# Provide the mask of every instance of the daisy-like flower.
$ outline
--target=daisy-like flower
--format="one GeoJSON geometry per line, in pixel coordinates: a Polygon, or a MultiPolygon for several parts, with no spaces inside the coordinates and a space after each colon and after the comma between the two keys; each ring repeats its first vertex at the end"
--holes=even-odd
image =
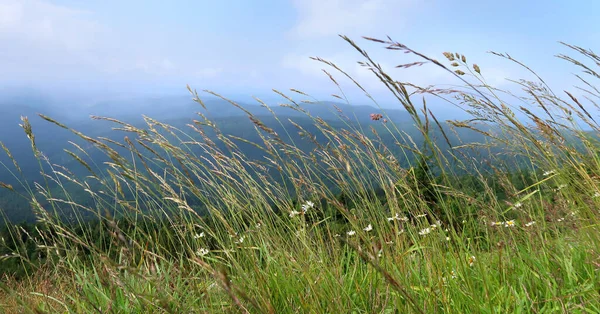
{"type": "Polygon", "coordinates": [[[351,230],[347,232],[348,237],[349,236],[352,236],[356,234],[357,233],[353,230],[351,230]]]}
{"type": "Polygon", "coordinates": [[[200,256],[204,256],[208,254],[210,252],[209,250],[205,248],[203,248],[199,249],[196,253],[196,255],[200,256]]]}
{"type": "Polygon", "coordinates": [[[531,221],[527,223],[524,225],[527,227],[529,227],[535,224],[537,222],[533,221],[531,221]]]}
{"type": "Polygon", "coordinates": [[[422,229],[420,232],[419,230],[419,235],[426,235],[430,233],[431,232],[431,228],[426,228],[422,229]]]}
{"type": "Polygon", "coordinates": [[[204,237],[205,235],[205,233],[203,232],[199,233],[201,234],[196,234],[194,235],[194,239],[198,239],[204,237]]]}
{"type": "Polygon", "coordinates": [[[491,225],[492,227],[500,225],[504,225],[504,223],[502,222],[491,222],[491,225]]]}
{"type": "Polygon", "coordinates": [[[397,212],[394,217],[388,217],[387,220],[391,222],[391,221],[396,220],[403,221],[405,222],[409,220],[408,218],[404,216],[405,217],[400,217],[400,216],[397,212]]]}
{"type": "Polygon", "coordinates": [[[441,226],[441,221],[437,220],[439,221],[436,221],[436,223],[431,225],[430,227],[433,229],[437,228],[441,226]]]}
{"type": "Polygon", "coordinates": [[[373,230],[373,228],[371,224],[370,224],[362,230],[364,230],[364,231],[368,232],[372,230],[373,230]]]}
{"type": "Polygon", "coordinates": [[[553,170],[549,170],[551,171],[545,171],[543,174],[543,176],[548,176],[554,173],[555,171],[553,170]]]}
{"type": "Polygon", "coordinates": [[[508,220],[510,221],[506,221],[504,224],[505,227],[514,227],[515,225],[515,221],[513,220],[508,220]]]}
{"type": "Polygon", "coordinates": [[[304,214],[305,213],[310,209],[314,208],[314,203],[310,201],[306,201],[305,204],[304,203],[301,207],[304,214]]]}
{"type": "Polygon", "coordinates": [[[471,256],[468,260],[468,263],[470,267],[474,266],[475,260],[476,262],[476,258],[475,256],[471,256]]]}

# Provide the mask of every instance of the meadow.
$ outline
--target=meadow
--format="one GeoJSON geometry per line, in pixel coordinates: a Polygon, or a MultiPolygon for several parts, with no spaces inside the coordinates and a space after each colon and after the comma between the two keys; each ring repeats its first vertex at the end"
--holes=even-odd
{"type": "MultiPolygon", "coordinates": [[[[7,313],[509,313],[600,313],[600,157],[597,90],[599,56],[583,48],[566,44],[578,58],[560,55],[561,62],[571,62],[582,84],[575,92],[555,91],[520,61],[499,53],[497,57],[530,71],[535,80],[513,80],[521,92],[517,94],[488,85],[484,69],[459,53],[445,52],[438,61],[390,39],[364,38],[394,53],[409,53],[420,61],[398,67],[405,68],[430,63],[454,75],[458,84],[451,88],[422,87],[396,80],[352,40],[343,37],[362,57],[362,65],[370,70],[396,99],[397,107],[406,110],[417,133],[409,133],[380,108],[369,116],[369,123],[355,124],[341,111],[336,126],[304,110],[312,98],[303,90],[277,91],[284,105],[310,121],[311,129],[273,114],[268,125],[234,101],[229,102],[252,122],[252,139],[220,133],[218,125],[201,113],[184,129],[145,116],[145,128],[109,118],[95,117],[113,124],[123,140],[90,137],[43,115],[47,122],[72,132],[88,144],[74,148],[70,155],[87,173],[80,176],[48,159],[37,147],[34,128],[24,116],[22,126],[44,177],[34,184],[24,183],[25,194],[37,217],[36,225],[8,225],[2,233],[0,265],[5,270],[0,283],[0,308],[7,313]],[[461,121],[439,121],[422,96],[435,97],[472,118],[461,121]],[[480,141],[457,142],[463,129],[478,134],[480,141]],[[111,160],[100,166],[88,157],[99,152],[111,160]],[[260,156],[246,157],[243,145],[259,149],[260,156]],[[298,136],[314,145],[310,150],[296,143],[298,136]],[[74,195],[86,194],[89,200],[81,204],[74,195]]],[[[336,87],[339,80],[349,80],[367,95],[368,91],[336,65],[317,57],[336,87]]],[[[188,86],[191,96],[202,108],[204,95],[188,86]]],[[[10,166],[17,179],[22,169],[14,157],[10,166]]],[[[333,96],[345,103],[344,89],[333,96]]],[[[16,190],[12,184],[0,183],[5,190],[16,190]]],[[[207,90],[206,95],[228,98],[207,90]]]]}

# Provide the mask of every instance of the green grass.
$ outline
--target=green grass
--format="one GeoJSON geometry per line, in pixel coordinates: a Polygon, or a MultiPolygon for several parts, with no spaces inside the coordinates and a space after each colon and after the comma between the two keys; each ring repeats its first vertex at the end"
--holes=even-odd
{"type": "MultiPolygon", "coordinates": [[[[106,170],[87,163],[83,148],[75,159],[91,171],[87,177],[74,177],[48,160],[37,150],[33,130],[25,118],[22,125],[41,163],[52,169],[38,185],[29,187],[29,198],[40,222],[36,229],[8,228],[2,245],[12,251],[2,256],[3,262],[23,270],[21,276],[6,276],[1,285],[0,304],[6,312],[63,313],[101,312],[132,313],[248,312],[253,313],[596,313],[600,312],[600,233],[598,222],[600,160],[594,136],[599,130],[592,113],[594,86],[583,80],[589,97],[584,104],[574,97],[561,98],[542,82],[519,82],[525,90],[522,97],[509,97],[484,81],[485,68],[469,63],[463,55],[445,53],[446,61],[440,63],[393,41],[374,40],[393,50],[403,50],[454,73],[463,87],[450,90],[426,89],[397,82],[351,40],[345,38],[364,58],[365,63],[411,115],[424,140],[418,144],[393,121],[373,120],[378,127],[350,125],[340,129],[307,114],[327,143],[309,151],[299,150],[290,140],[290,133],[302,132],[309,139],[315,135],[296,128],[282,135],[250,114],[256,133],[254,145],[265,153],[261,160],[246,157],[239,146],[244,140],[220,133],[217,126],[200,114],[195,125],[183,131],[149,118],[144,130],[115,120],[128,137],[116,144],[75,133],[111,158],[106,170]],[[478,145],[466,142],[447,151],[441,148],[447,134],[433,138],[443,123],[419,101],[425,92],[468,112],[476,121],[451,121],[454,128],[474,129],[485,135],[485,148],[502,147],[503,155],[489,154],[484,161],[463,157],[478,145]],[[78,205],[69,195],[86,192],[92,200],[78,205]],[[397,141],[378,142],[375,130],[397,141]],[[201,204],[208,215],[199,215],[191,204],[201,204]],[[412,167],[399,167],[398,159],[412,160],[412,167]],[[539,111],[520,107],[525,103],[535,103],[539,111]],[[119,155],[114,145],[120,145],[129,152],[119,155]],[[218,145],[205,132],[216,134],[218,145]],[[70,221],[62,220],[64,212],[70,213],[70,221]],[[526,117],[518,120],[513,112],[519,112],[526,117]],[[96,222],[85,222],[92,215],[96,222]]],[[[278,92],[290,107],[302,112],[302,105],[290,96],[278,92]]],[[[334,64],[318,59],[342,79],[346,74],[334,64]]],[[[587,59],[600,60],[591,52],[570,45],[587,59]]],[[[201,104],[201,97],[190,88],[193,97],[201,104]]],[[[598,76],[588,66],[587,75],[598,76]]],[[[302,99],[308,95],[292,90],[302,99]]],[[[503,55],[510,62],[519,62],[503,55]]]]}

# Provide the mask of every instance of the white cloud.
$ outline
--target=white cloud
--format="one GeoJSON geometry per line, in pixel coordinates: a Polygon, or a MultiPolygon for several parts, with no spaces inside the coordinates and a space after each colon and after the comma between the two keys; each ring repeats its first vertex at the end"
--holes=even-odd
{"type": "Polygon", "coordinates": [[[70,51],[84,49],[93,44],[93,40],[98,37],[98,33],[106,31],[92,19],[90,12],[72,9],[37,0],[0,0],[0,41],[16,40],[27,43],[39,48],[49,47],[65,49],[70,51]]]}
{"type": "Polygon", "coordinates": [[[339,34],[352,35],[359,31],[364,32],[392,30],[397,33],[404,23],[416,1],[412,0],[296,0],[292,1],[298,12],[298,22],[289,33],[300,38],[313,38],[326,37],[339,34]]]}
{"type": "Polygon", "coordinates": [[[0,0],[0,67],[4,71],[2,80],[9,80],[13,82],[36,82],[43,83],[50,79],[55,81],[79,79],[107,79],[142,80],[180,75],[182,70],[177,64],[177,59],[162,52],[159,45],[146,36],[140,36],[127,29],[113,29],[108,21],[100,22],[93,12],[86,11],[55,4],[45,0],[0,0]]]}

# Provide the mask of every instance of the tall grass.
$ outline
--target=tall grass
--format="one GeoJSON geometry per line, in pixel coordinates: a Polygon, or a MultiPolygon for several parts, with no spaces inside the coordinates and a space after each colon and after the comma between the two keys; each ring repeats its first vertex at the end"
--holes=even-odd
{"type": "MultiPolygon", "coordinates": [[[[168,313],[211,312],[287,313],[398,312],[436,313],[503,312],[600,312],[600,234],[598,220],[600,162],[596,135],[599,130],[593,114],[599,94],[591,80],[600,77],[594,69],[567,56],[559,56],[583,69],[581,100],[570,93],[559,96],[537,76],[535,81],[515,81],[524,91],[520,96],[487,85],[484,67],[468,63],[465,55],[444,52],[445,62],[437,61],[394,41],[365,38],[390,50],[409,53],[422,60],[401,67],[430,63],[454,74],[462,86],[449,89],[422,87],[397,81],[351,39],[343,37],[364,58],[360,63],[372,72],[410,115],[423,140],[417,141],[382,110],[374,112],[372,125],[358,125],[347,121],[344,128],[336,128],[305,110],[302,102],[309,94],[295,90],[289,95],[278,91],[284,106],[310,117],[318,132],[308,132],[303,126],[274,115],[279,125],[268,125],[233,101],[229,103],[245,112],[255,127],[257,141],[229,136],[201,112],[187,129],[179,129],[148,117],[144,129],[105,117],[126,135],[121,142],[92,138],[71,130],[89,144],[70,154],[90,172],[85,178],[71,175],[68,169],[55,165],[37,150],[33,128],[25,117],[22,125],[41,164],[46,181],[34,184],[28,197],[41,225],[31,237],[46,259],[22,280],[5,278],[0,299],[4,311],[47,313],[63,312],[168,313]],[[449,103],[473,117],[465,121],[448,121],[448,129],[421,100],[424,93],[449,103]],[[465,128],[484,136],[483,143],[454,143],[449,139],[465,128]],[[100,150],[111,160],[104,165],[94,165],[89,159],[91,150],[100,150]],[[299,133],[316,147],[311,151],[299,150],[292,135],[299,133]],[[261,160],[246,157],[240,145],[250,145],[264,152],[261,160]],[[70,196],[79,188],[92,200],[80,205],[70,196]],[[487,150],[484,161],[472,158],[487,150]],[[399,160],[409,160],[411,167],[401,167],[399,160]],[[290,123],[295,127],[275,131],[290,123]],[[65,211],[73,218],[65,222],[65,211]]],[[[338,79],[349,79],[376,103],[375,98],[337,65],[315,57],[341,91],[339,98],[345,100],[338,79]]],[[[567,45],[587,60],[597,64],[600,58],[589,50],[567,45]]],[[[30,258],[17,249],[3,259],[18,259],[26,267],[30,258]]],[[[19,243],[23,230],[13,229],[11,241],[19,243]]],[[[200,94],[189,88],[194,100],[204,107],[200,94]]],[[[502,58],[530,69],[510,56],[498,54],[502,58]]],[[[70,129],[49,117],[42,117],[60,127],[70,129]]]]}

